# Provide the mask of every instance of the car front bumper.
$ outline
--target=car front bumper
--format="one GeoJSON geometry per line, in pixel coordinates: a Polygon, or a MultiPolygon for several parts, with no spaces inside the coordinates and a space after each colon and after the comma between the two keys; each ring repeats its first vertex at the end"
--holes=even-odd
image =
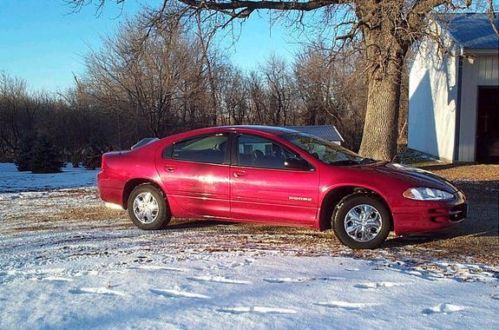
{"type": "Polygon", "coordinates": [[[467,217],[468,211],[468,206],[465,195],[460,190],[454,194],[454,199],[447,201],[416,201],[408,200],[403,204],[392,210],[392,214],[394,222],[394,232],[399,235],[413,233],[431,232],[447,228],[455,225],[461,222],[467,217]]]}

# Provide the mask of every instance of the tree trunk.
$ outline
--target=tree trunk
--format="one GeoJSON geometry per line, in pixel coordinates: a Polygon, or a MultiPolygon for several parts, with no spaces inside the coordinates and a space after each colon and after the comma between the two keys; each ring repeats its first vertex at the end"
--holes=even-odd
{"type": "Polygon", "coordinates": [[[403,55],[398,55],[401,59],[394,61],[390,61],[386,72],[380,75],[375,72],[369,75],[367,107],[362,140],[359,152],[362,156],[380,160],[391,161],[396,155],[397,149],[398,125],[400,93],[401,71],[403,60],[403,55]]]}
{"type": "Polygon", "coordinates": [[[397,152],[398,124],[400,90],[400,86],[397,80],[392,76],[387,76],[380,80],[373,79],[369,80],[367,103],[366,118],[364,124],[364,133],[362,136],[362,141],[359,152],[362,156],[382,160],[391,161],[395,156],[397,152]]]}
{"type": "Polygon", "coordinates": [[[369,23],[361,25],[361,29],[363,36],[363,46],[365,51],[368,68],[368,87],[367,104],[363,135],[359,152],[362,156],[380,160],[391,161],[397,154],[398,125],[401,88],[401,81],[404,59],[410,45],[408,32],[403,29],[406,23],[399,13],[403,12],[406,1],[370,1],[359,1],[356,11],[358,17],[363,21],[369,23]]]}

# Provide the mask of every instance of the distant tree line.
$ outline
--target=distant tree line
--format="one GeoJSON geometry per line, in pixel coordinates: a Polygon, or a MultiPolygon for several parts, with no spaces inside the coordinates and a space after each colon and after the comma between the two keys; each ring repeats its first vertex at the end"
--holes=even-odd
{"type": "Polygon", "coordinates": [[[79,100],[78,93],[74,90],[69,91],[63,95],[53,95],[29,92],[24,81],[9,76],[5,73],[0,73],[0,161],[5,162],[15,161],[19,170],[27,170],[37,172],[57,172],[64,162],[72,162],[76,165],[84,164],[91,168],[96,166],[89,161],[96,158],[99,152],[113,148],[112,137],[107,136],[115,131],[113,118],[108,113],[95,109],[79,100]],[[36,163],[42,160],[42,164],[36,163]]]}
{"type": "MultiPolygon", "coordinates": [[[[59,162],[71,162],[93,168],[98,165],[100,153],[111,150],[127,149],[143,137],[162,137],[175,133],[204,126],[237,124],[300,125],[332,124],[337,126],[344,137],[346,146],[357,150],[361,142],[367,98],[367,89],[362,56],[345,53],[333,54],[319,42],[304,46],[292,64],[275,55],[263,60],[257,70],[245,72],[230,64],[212,42],[212,36],[191,25],[183,24],[177,20],[166,20],[153,25],[143,24],[140,18],[123,25],[118,34],[105,40],[102,49],[89,54],[86,59],[86,72],[75,80],[74,88],[56,95],[30,92],[24,81],[4,73],[0,75],[0,161],[13,161],[34,157],[34,149],[52,148],[44,153],[53,153],[59,162]]],[[[21,169],[33,170],[28,166],[21,169]]]]}

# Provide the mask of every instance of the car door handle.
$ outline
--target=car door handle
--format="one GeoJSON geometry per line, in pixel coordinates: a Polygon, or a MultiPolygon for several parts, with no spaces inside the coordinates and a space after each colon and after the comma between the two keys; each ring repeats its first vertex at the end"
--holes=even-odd
{"type": "Polygon", "coordinates": [[[246,175],[246,172],[239,171],[235,171],[234,173],[233,171],[233,176],[237,178],[237,177],[241,177],[246,175]]]}
{"type": "Polygon", "coordinates": [[[167,172],[171,173],[175,171],[175,168],[170,166],[166,166],[165,169],[167,172]]]}

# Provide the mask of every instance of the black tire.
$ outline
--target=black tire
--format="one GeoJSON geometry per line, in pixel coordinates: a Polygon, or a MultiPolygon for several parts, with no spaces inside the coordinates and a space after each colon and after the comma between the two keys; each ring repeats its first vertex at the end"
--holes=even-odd
{"type": "Polygon", "coordinates": [[[129,197],[127,203],[127,208],[129,216],[133,223],[138,227],[145,230],[156,230],[164,228],[167,226],[171,219],[171,214],[167,204],[166,199],[162,191],[153,185],[145,183],[147,184],[141,184],[134,188],[129,197]],[[145,193],[150,193],[157,203],[158,209],[154,216],[152,221],[148,222],[141,221],[136,215],[134,209],[134,202],[137,197],[138,196],[145,193]]]}
{"type": "MultiPolygon", "coordinates": [[[[388,209],[385,204],[375,197],[365,194],[354,194],[346,197],[341,200],[336,207],[332,215],[331,224],[336,236],[345,245],[353,249],[374,249],[379,247],[386,239],[390,231],[391,225],[391,217],[388,209]],[[377,211],[380,217],[381,228],[370,233],[373,237],[367,241],[360,241],[353,238],[348,234],[345,228],[345,222],[352,223],[347,218],[347,214],[352,210],[362,205],[367,205],[373,208],[377,211]]],[[[365,228],[363,224],[361,228],[365,228]]],[[[357,233],[358,235],[362,235],[361,233],[357,233]]],[[[374,218],[376,215],[374,212],[374,218]]]]}

